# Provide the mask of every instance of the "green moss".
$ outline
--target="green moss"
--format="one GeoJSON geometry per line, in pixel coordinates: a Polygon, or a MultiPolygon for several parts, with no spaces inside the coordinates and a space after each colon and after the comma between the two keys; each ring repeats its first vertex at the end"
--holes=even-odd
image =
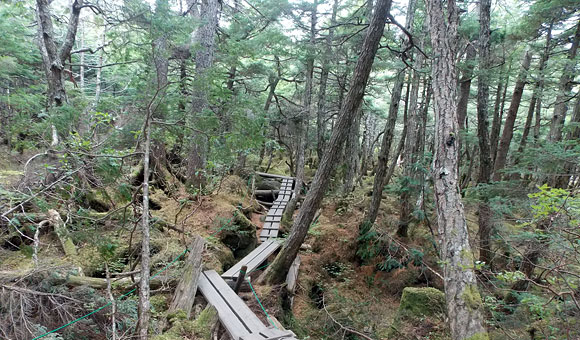
{"type": "Polygon", "coordinates": [[[217,321],[217,310],[213,307],[209,307],[203,310],[202,312],[196,320],[188,320],[185,311],[180,310],[168,315],[168,319],[171,324],[171,328],[161,335],[153,337],[152,340],[181,340],[185,338],[190,338],[192,334],[196,335],[195,339],[211,340],[211,332],[213,323],[217,321]]]}
{"type": "Polygon", "coordinates": [[[465,340],[489,340],[489,337],[487,333],[477,333],[468,338],[465,340]]]}
{"type": "Polygon", "coordinates": [[[480,295],[476,285],[470,284],[465,287],[465,289],[462,294],[462,298],[466,304],[470,309],[475,310],[481,308],[482,304],[481,296],[480,295]]]}
{"type": "Polygon", "coordinates": [[[211,332],[213,324],[217,321],[217,310],[213,307],[208,307],[203,310],[195,321],[193,328],[193,332],[197,335],[206,340],[211,340],[211,332]]]}
{"type": "Polygon", "coordinates": [[[403,291],[399,308],[398,313],[400,317],[415,318],[419,318],[425,316],[440,316],[445,314],[445,298],[444,293],[437,289],[429,287],[427,288],[422,288],[406,287],[403,291]]]}

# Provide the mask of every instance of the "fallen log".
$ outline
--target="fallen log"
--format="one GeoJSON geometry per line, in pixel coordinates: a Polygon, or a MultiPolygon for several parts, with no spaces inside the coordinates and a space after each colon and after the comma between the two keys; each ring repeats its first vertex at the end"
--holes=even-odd
{"type": "Polygon", "coordinates": [[[190,318],[194,300],[197,291],[198,279],[202,269],[202,254],[204,249],[205,243],[204,239],[197,235],[189,247],[189,255],[187,259],[183,274],[177,286],[168,310],[170,313],[178,310],[182,310],[186,312],[188,318],[190,318]]]}

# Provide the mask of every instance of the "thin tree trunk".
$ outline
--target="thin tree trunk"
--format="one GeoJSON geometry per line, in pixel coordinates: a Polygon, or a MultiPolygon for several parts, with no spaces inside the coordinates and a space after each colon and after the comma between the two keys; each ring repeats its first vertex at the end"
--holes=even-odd
{"type": "Polygon", "coordinates": [[[150,161],[151,134],[150,136],[152,114],[151,109],[151,104],[147,108],[147,115],[143,134],[145,138],[143,164],[143,181],[142,185],[143,197],[141,223],[142,231],[141,254],[141,277],[139,287],[139,306],[138,334],[140,340],[148,340],[148,333],[150,313],[150,289],[149,285],[150,279],[150,242],[149,209],[149,183],[150,161]]]}
{"type": "MultiPolygon", "coordinates": [[[[298,202],[300,200],[305,178],[305,156],[308,136],[307,127],[312,107],[313,74],[314,68],[314,56],[312,55],[307,59],[305,88],[303,100],[303,107],[297,125],[298,143],[296,151],[296,176],[294,189],[296,193],[295,197],[291,199],[286,208],[285,213],[288,219],[292,218],[298,202]]],[[[312,5],[311,14],[311,20],[309,45],[313,50],[315,45],[318,2],[315,0],[312,5]]]]}
{"type": "MultiPolygon", "coordinates": [[[[380,206],[388,164],[388,161],[396,123],[400,101],[405,79],[405,71],[401,70],[396,77],[392,92],[387,121],[383,135],[381,146],[375,171],[371,201],[362,223],[360,232],[363,232],[374,224],[376,220],[380,206]]],[[[415,1],[409,1],[406,22],[407,31],[411,30],[414,21],[415,1]]],[[[404,40],[402,46],[406,48],[409,42],[408,40],[404,40]]],[[[409,130],[405,131],[408,135],[409,130]]]]}
{"type": "MultiPolygon", "coordinates": [[[[409,103],[409,111],[407,121],[408,126],[404,150],[404,166],[403,189],[400,196],[401,206],[397,231],[397,235],[404,238],[408,236],[408,227],[411,220],[414,204],[416,198],[420,191],[419,185],[420,169],[418,165],[422,155],[419,155],[418,143],[419,143],[419,129],[421,125],[420,109],[418,106],[418,96],[420,84],[420,73],[416,71],[413,74],[409,103]]],[[[418,54],[415,64],[415,69],[422,69],[424,59],[422,54],[418,54]]],[[[423,47],[422,39],[419,47],[423,47]]]]}
{"type": "Polygon", "coordinates": [[[536,143],[539,141],[541,124],[541,115],[543,95],[545,80],[545,71],[546,65],[549,59],[551,48],[552,33],[553,25],[553,19],[548,28],[546,38],[546,43],[543,52],[538,71],[539,75],[539,78],[537,86],[536,104],[535,113],[535,123],[533,132],[534,142],[536,143]]]}
{"type": "Polygon", "coordinates": [[[465,130],[465,123],[467,115],[467,110],[469,98],[470,91],[473,75],[474,65],[475,67],[474,61],[477,51],[475,47],[470,43],[467,47],[464,61],[465,65],[460,82],[459,98],[457,107],[460,131],[465,130]]]}
{"type": "MultiPolygon", "coordinates": [[[[479,4],[480,8],[479,53],[479,59],[480,69],[478,77],[477,117],[478,123],[479,164],[478,184],[488,184],[491,178],[492,166],[489,137],[488,120],[489,87],[490,49],[490,22],[491,0],[480,0],[479,4]]],[[[485,196],[478,206],[478,220],[480,241],[479,244],[479,260],[491,266],[492,257],[491,244],[492,220],[492,212],[488,202],[488,198],[485,196]]]]}
{"type": "Polygon", "coordinates": [[[325,147],[326,139],[326,126],[325,122],[326,104],[326,91],[330,66],[332,57],[332,45],[334,38],[334,27],[336,23],[336,18],[339,0],[335,0],[333,4],[330,25],[331,26],[325,39],[326,44],[322,61],[320,81],[317,104],[317,154],[319,162],[322,158],[325,147]]]}
{"type": "Polygon", "coordinates": [[[522,69],[517,79],[505,122],[494,166],[494,170],[493,181],[500,181],[502,176],[501,170],[505,167],[510,146],[513,135],[513,131],[518,110],[520,105],[525,84],[526,84],[527,74],[531,60],[531,53],[526,49],[522,62],[522,69]]]}
{"type": "Polygon", "coordinates": [[[456,69],[455,65],[458,19],[459,13],[454,0],[427,0],[430,32],[434,58],[432,68],[435,120],[435,153],[433,163],[434,188],[440,239],[441,262],[443,267],[447,314],[453,340],[476,339],[488,339],[487,333],[483,325],[482,304],[477,285],[474,269],[474,260],[469,241],[468,231],[463,207],[458,189],[458,173],[457,169],[458,153],[456,138],[458,127],[456,95],[456,69]],[[444,10],[444,1],[448,6],[444,10]]]}
{"type": "MultiPolygon", "coordinates": [[[[571,128],[568,133],[567,138],[572,143],[566,146],[564,150],[570,150],[573,146],[572,147],[574,141],[577,142],[580,138],[580,97],[578,97],[575,104],[573,111],[572,118],[570,122],[571,128]]],[[[569,160],[566,160],[563,167],[563,175],[557,177],[555,183],[554,187],[559,188],[568,188],[574,172],[574,170],[578,168],[578,164],[575,163],[569,160]]]]}
{"type": "Polygon", "coordinates": [[[344,157],[346,164],[346,170],[344,178],[343,189],[342,191],[344,196],[348,195],[354,190],[356,177],[359,164],[359,150],[360,142],[359,144],[360,123],[362,112],[362,104],[356,117],[348,134],[344,149],[344,157]]]}
{"type": "Polygon", "coordinates": [[[548,140],[552,142],[559,141],[562,139],[562,132],[568,109],[568,101],[570,100],[573,83],[576,74],[575,69],[577,63],[576,56],[580,40],[580,20],[578,22],[572,45],[569,50],[567,60],[562,73],[559,84],[559,92],[557,96],[550,127],[548,140]]]}
{"type": "MultiPolygon", "coordinates": [[[[511,58],[508,62],[508,70],[505,77],[505,80],[500,80],[502,83],[502,91],[500,103],[498,111],[494,109],[494,113],[491,130],[490,137],[490,149],[492,164],[494,163],[497,155],[497,150],[503,117],[505,102],[507,93],[507,89],[509,84],[509,76],[511,72],[512,65],[511,58]]],[[[502,66],[502,75],[504,70],[502,66]]],[[[500,90],[498,87],[498,94],[500,90]]]]}
{"type": "Polygon", "coordinates": [[[308,230],[316,212],[322,203],[323,196],[330,181],[330,176],[336,167],[342,146],[346,138],[349,128],[351,127],[362,101],[373,63],[391,5],[391,0],[377,0],[372,20],[367,30],[365,39],[352,77],[350,86],[344,102],[340,110],[339,115],[326,151],[320,163],[311,186],[292,228],[289,236],[281,251],[263,275],[263,280],[273,283],[283,282],[289,269],[297,255],[301,245],[306,237],[308,230]]]}

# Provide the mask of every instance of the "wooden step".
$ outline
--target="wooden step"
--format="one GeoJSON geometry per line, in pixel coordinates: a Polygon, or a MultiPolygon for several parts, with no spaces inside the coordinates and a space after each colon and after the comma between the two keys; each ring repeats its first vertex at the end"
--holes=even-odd
{"type": "Polygon", "coordinates": [[[265,262],[269,256],[273,254],[281,245],[280,241],[276,240],[265,240],[260,246],[255,249],[249,254],[223,274],[222,275],[223,278],[229,280],[236,280],[239,275],[239,271],[243,265],[247,265],[247,272],[249,273],[258,268],[261,264],[265,262]]]}

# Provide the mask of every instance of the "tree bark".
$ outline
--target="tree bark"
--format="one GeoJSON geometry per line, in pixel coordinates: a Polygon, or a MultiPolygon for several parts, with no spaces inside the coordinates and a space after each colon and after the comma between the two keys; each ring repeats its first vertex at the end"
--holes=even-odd
{"type": "Polygon", "coordinates": [[[75,0],[72,2],[70,15],[64,40],[59,49],[56,43],[56,38],[53,26],[49,0],[37,0],[36,3],[39,44],[48,85],[48,106],[61,106],[68,102],[65,86],[64,74],[66,70],[64,65],[69,56],[75,41],[80,14],[83,4],[83,0],[75,0]]]}
{"type": "Polygon", "coordinates": [[[559,92],[557,96],[550,127],[548,140],[552,142],[560,141],[562,138],[562,132],[568,109],[568,101],[570,100],[573,83],[576,74],[575,69],[577,63],[576,58],[578,48],[580,41],[580,21],[578,21],[576,30],[571,47],[568,52],[567,60],[560,78],[559,87],[559,92]]]}
{"type": "Polygon", "coordinates": [[[478,290],[474,270],[474,258],[470,247],[467,226],[458,186],[458,151],[456,139],[458,128],[456,93],[456,71],[455,62],[458,20],[458,9],[454,0],[427,0],[430,33],[434,56],[432,69],[435,121],[435,153],[433,163],[434,190],[438,219],[438,229],[440,237],[440,248],[443,270],[447,312],[453,340],[461,340],[476,336],[481,339],[488,339],[487,333],[483,326],[482,303],[478,290]],[[444,1],[447,5],[444,10],[444,1]]]}
{"type": "MultiPolygon", "coordinates": [[[[479,164],[478,184],[488,184],[491,178],[492,166],[489,136],[488,119],[489,86],[490,50],[490,22],[491,0],[480,0],[479,4],[480,8],[479,50],[479,63],[477,109],[478,128],[479,164]]],[[[492,220],[492,212],[489,206],[488,197],[483,197],[478,206],[478,220],[480,241],[479,260],[491,266],[492,257],[491,244],[492,220]]]]}
{"type": "Polygon", "coordinates": [[[362,104],[359,112],[356,116],[351,128],[349,131],[345,145],[344,152],[344,157],[346,164],[346,169],[343,186],[343,195],[345,196],[349,194],[354,190],[355,184],[355,180],[359,166],[359,151],[360,123],[362,112],[362,104]]]}
{"type": "Polygon", "coordinates": [[[263,280],[273,283],[279,283],[283,282],[307,234],[308,230],[316,212],[321,205],[322,199],[330,181],[330,176],[336,167],[341,148],[346,138],[348,131],[354,120],[362,101],[373,63],[391,5],[391,0],[377,0],[372,20],[367,30],[366,36],[352,77],[350,86],[341,109],[329,143],[322,159],[311,186],[297,217],[294,222],[289,236],[281,251],[263,275],[263,280]]]}
{"type": "Polygon", "coordinates": [[[466,50],[465,60],[464,58],[465,65],[460,82],[459,98],[457,107],[459,123],[459,127],[460,131],[464,130],[466,126],[465,123],[467,115],[467,110],[472,79],[473,79],[474,61],[477,51],[475,47],[470,43],[469,43],[466,50]]]}
{"type": "MultiPolygon", "coordinates": [[[[194,86],[192,102],[192,119],[194,123],[202,112],[209,108],[208,94],[209,90],[208,71],[212,65],[214,60],[215,46],[215,37],[217,32],[218,24],[219,0],[201,0],[200,12],[202,25],[193,33],[193,44],[197,49],[195,55],[195,61],[194,86]]],[[[203,184],[204,178],[202,172],[205,167],[207,155],[207,142],[204,136],[198,133],[194,133],[192,146],[189,153],[187,169],[191,184],[196,187],[203,184]]]]}
{"type": "Polygon", "coordinates": [[[138,330],[139,340],[148,340],[148,333],[150,313],[150,285],[150,236],[149,213],[149,182],[150,160],[151,134],[150,136],[152,114],[151,109],[151,105],[148,105],[145,125],[143,134],[145,138],[143,162],[143,175],[142,192],[143,190],[141,225],[142,231],[141,254],[141,278],[139,286],[138,330]]]}
{"type": "Polygon", "coordinates": [[[505,167],[510,146],[513,135],[513,131],[517,114],[521,101],[524,88],[526,83],[527,75],[531,60],[531,53],[526,49],[522,62],[522,69],[516,82],[509,109],[506,118],[494,166],[494,170],[493,181],[500,181],[502,176],[501,170],[505,167]]]}

